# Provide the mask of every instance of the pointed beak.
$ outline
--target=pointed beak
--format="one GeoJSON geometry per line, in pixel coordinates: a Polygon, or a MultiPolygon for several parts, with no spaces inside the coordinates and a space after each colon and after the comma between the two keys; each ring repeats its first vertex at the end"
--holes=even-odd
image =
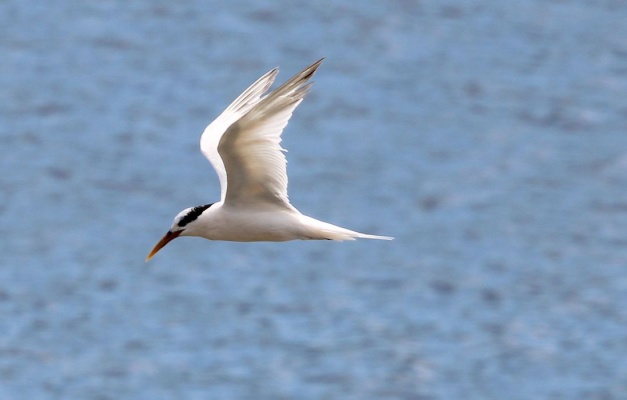
{"type": "Polygon", "coordinates": [[[178,236],[184,231],[181,230],[173,232],[172,231],[168,231],[154,247],[147,256],[145,261],[147,262],[162,248],[171,241],[178,237],[178,236]]]}

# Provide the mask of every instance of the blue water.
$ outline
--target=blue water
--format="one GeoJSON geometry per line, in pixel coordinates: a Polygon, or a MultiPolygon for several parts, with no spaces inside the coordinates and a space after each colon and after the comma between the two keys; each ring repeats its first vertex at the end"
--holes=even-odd
{"type": "Polygon", "coordinates": [[[87,2],[0,1],[0,399],[624,399],[627,395],[627,6],[624,1],[475,1],[303,2],[107,1],[87,2]],[[219,181],[197,147],[202,130],[236,95],[270,67],[281,66],[280,82],[321,56],[327,56],[310,95],[297,110],[284,135],[292,201],[303,213],[357,230],[396,237],[394,242],[359,241],[352,243],[307,242],[238,244],[179,238],[146,265],[143,259],[180,209],[217,200],[219,181]]]}

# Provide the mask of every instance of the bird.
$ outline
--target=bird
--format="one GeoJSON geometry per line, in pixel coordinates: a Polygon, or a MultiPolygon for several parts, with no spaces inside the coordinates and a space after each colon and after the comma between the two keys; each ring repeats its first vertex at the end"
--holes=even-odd
{"type": "Polygon", "coordinates": [[[200,149],[218,174],[221,190],[220,201],[188,208],[177,214],[167,232],[152,249],[146,258],[146,262],[171,241],[181,236],[192,236],[221,241],[250,242],[264,241],[279,242],[294,240],[334,240],[339,241],[361,239],[393,240],[393,237],[366,234],[340,227],[302,214],[289,201],[287,188],[288,184],[285,151],[280,145],[282,133],[297,106],[301,103],[311,86],[310,79],[325,59],[321,58],[298,73],[274,90],[267,94],[279,71],[276,67],[263,75],[234,100],[218,117],[205,128],[200,138],[200,149]]]}

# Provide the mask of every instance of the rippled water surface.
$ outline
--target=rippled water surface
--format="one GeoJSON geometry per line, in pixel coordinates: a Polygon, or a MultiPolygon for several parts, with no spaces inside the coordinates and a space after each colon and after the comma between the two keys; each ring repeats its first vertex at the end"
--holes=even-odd
{"type": "Polygon", "coordinates": [[[472,1],[306,2],[105,1],[89,2],[0,1],[0,388],[1,399],[624,399],[627,389],[627,7],[624,1],[472,1]],[[315,78],[313,91],[297,110],[285,133],[291,199],[304,213],[357,230],[396,237],[395,242],[304,242],[245,244],[178,239],[147,264],[142,260],[179,210],[219,198],[218,180],[197,147],[201,130],[242,90],[268,69],[281,65],[280,82],[321,56],[328,57],[315,78]]]}

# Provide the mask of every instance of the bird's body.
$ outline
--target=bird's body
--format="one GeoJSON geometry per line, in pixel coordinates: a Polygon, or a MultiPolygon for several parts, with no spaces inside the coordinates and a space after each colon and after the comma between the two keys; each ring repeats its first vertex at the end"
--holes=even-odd
{"type": "Polygon", "coordinates": [[[279,72],[276,68],[265,74],[246,90],[217,118],[206,128],[201,137],[201,150],[216,170],[221,184],[221,200],[217,203],[185,209],[177,215],[170,229],[148,256],[147,260],[170,241],[179,236],[197,236],[212,240],[248,242],[259,241],[320,240],[352,240],[359,238],[391,240],[390,237],[363,234],[320,221],[302,214],[290,204],[287,192],[286,160],[280,145],[281,134],[293,112],[306,94],[311,84],[307,82],[323,60],[319,60],[299,73],[275,90],[264,96],[279,72]]]}
{"type": "Polygon", "coordinates": [[[233,241],[240,242],[269,241],[279,242],[299,239],[304,240],[322,239],[335,240],[352,240],[359,237],[368,238],[372,235],[366,235],[323,222],[304,215],[294,209],[277,208],[269,207],[262,209],[241,209],[229,207],[220,202],[213,205],[199,216],[196,224],[191,224],[181,235],[186,236],[197,236],[213,240],[233,241]]]}

